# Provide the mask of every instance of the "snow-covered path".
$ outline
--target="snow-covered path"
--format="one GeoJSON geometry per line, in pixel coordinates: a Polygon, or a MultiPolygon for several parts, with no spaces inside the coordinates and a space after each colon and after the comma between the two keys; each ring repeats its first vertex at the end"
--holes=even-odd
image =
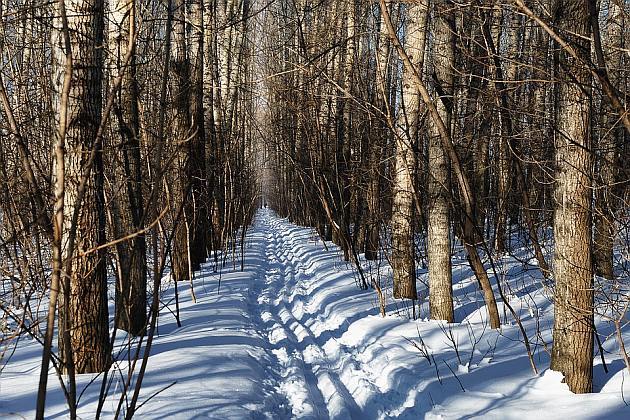
{"type": "MultiPolygon", "coordinates": [[[[388,297],[388,317],[380,318],[375,293],[357,289],[352,269],[340,259],[337,247],[328,243],[328,250],[309,228],[298,227],[274,215],[270,210],[262,209],[248,232],[243,272],[238,261],[215,273],[212,263],[205,264],[194,280],[197,302],[193,304],[188,283],[178,285],[182,327],[177,327],[173,312],[174,283],[165,280],[158,334],[152,350],[140,398],[137,418],[292,419],[367,419],[476,418],[519,419],[539,416],[543,418],[630,418],[630,409],[624,405],[620,390],[630,396],[630,384],[612,338],[604,342],[610,373],[604,374],[598,359],[594,370],[596,393],[579,396],[570,393],[559,374],[546,370],[549,358],[540,344],[535,343],[536,361],[543,374],[533,377],[516,328],[508,322],[498,331],[491,331],[484,325],[485,309],[464,259],[454,259],[456,316],[462,323],[450,324],[426,320],[426,302],[422,307],[420,321],[408,320],[399,303],[388,297]]],[[[33,418],[42,347],[35,342],[22,340],[2,373],[0,384],[0,418],[33,418]]],[[[551,325],[552,307],[535,285],[519,277],[514,283],[513,305],[522,304],[523,319],[530,336],[535,338],[536,324],[551,325]],[[540,318],[528,317],[524,299],[534,299],[539,306],[540,318]],[[519,287],[527,289],[527,294],[518,295],[519,287]]],[[[124,336],[117,339],[117,363],[102,417],[111,418],[116,410],[128,365],[124,336]]],[[[80,418],[94,418],[101,377],[90,386],[91,374],[78,377],[79,392],[84,391],[78,406],[80,418]]],[[[47,410],[49,418],[65,418],[67,412],[58,381],[51,372],[47,410]]],[[[391,279],[386,265],[377,270],[385,287],[391,279]]],[[[426,279],[426,271],[419,269],[420,287],[426,279]]]]}
{"type": "Polygon", "coordinates": [[[264,283],[257,282],[249,295],[257,298],[259,318],[267,334],[268,340],[279,363],[282,380],[279,388],[289,401],[291,406],[293,415],[300,418],[357,418],[361,417],[361,410],[354,398],[339,376],[339,366],[329,359],[323,347],[323,340],[315,335],[310,327],[317,323],[317,319],[313,320],[308,316],[317,313],[319,308],[315,307],[308,301],[309,291],[304,284],[315,284],[312,280],[313,274],[308,274],[301,257],[296,256],[295,251],[299,249],[294,236],[288,235],[281,222],[264,216],[261,223],[267,243],[266,250],[267,265],[264,283]],[[309,326],[303,319],[311,321],[309,326]]]}

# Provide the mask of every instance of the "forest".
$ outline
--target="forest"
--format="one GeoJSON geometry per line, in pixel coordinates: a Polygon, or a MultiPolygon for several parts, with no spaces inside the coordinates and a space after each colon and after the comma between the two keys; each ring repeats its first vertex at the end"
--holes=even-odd
{"type": "Polygon", "coordinates": [[[576,418],[630,418],[630,354],[630,137],[630,0],[0,0],[0,417],[17,418],[342,418],[519,418],[532,414],[576,418]]]}

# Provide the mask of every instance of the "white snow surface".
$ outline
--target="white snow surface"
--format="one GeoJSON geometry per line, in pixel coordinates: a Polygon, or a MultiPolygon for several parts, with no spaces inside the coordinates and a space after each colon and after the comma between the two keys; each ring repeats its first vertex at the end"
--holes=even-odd
{"type": "MultiPolygon", "coordinates": [[[[457,324],[428,320],[427,302],[422,303],[418,320],[409,319],[410,308],[388,296],[387,317],[380,317],[375,290],[358,290],[355,272],[340,257],[339,248],[327,242],[326,246],[307,228],[298,227],[274,215],[269,209],[261,209],[247,237],[243,272],[230,264],[217,273],[206,263],[194,280],[197,303],[192,302],[188,284],[178,284],[182,327],[178,328],[171,310],[163,308],[139,401],[136,418],[174,419],[203,418],[226,419],[423,419],[495,418],[500,419],[547,418],[585,419],[604,418],[630,418],[630,409],[623,400],[630,401],[630,378],[619,355],[614,335],[603,342],[609,373],[604,372],[598,355],[594,372],[595,393],[574,396],[562,382],[562,374],[548,370],[549,357],[542,344],[543,339],[549,344],[553,309],[538,279],[515,275],[508,284],[511,304],[518,310],[532,341],[539,376],[533,375],[518,329],[508,316],[500,332],[486,326],[485,308],[475,280],[462,259],[453,261],[457,324]],[[535,325],[542,325],[538,338],[535,325]]],[[[22,339],[0,376],[0,418],[34,418],[42,348],[37,342],[22,339]]],[[[101,380],[100,376],[90,385],[93,375],[78,375],[79,418],[94,418],[101,380]]],[[[102,411],[103,418],[113,417],[128,365],[121,337],[116,346],[121,372],[114,375],[111,391],[102,411]]],[[[67,418],[67,410],[57,377],[50,369],[46,418],[67,418]]],[[[371,264],[371,274],[388,291],[392,272],[385,263],[379,266],[363,261],[366,268],[371,264]]],[[[426,270],[419,269],[419,293],[426,299],[426,270]]],[[[174,296],[173,285],[169,283],[163,300],[167,302],[174,296]]],[[[504,268],[516,270],[520,263],[507,261],[504,268]]]]}

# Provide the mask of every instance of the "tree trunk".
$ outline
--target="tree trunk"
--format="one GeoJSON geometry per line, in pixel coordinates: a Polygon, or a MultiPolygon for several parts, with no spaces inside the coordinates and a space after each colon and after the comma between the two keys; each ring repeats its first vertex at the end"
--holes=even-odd
{"type": "MultiPolygon", "coordinates": [[[[450,247],[450,223],[448,199],[450,192],[450,164],[442,146],[440,134],[434,122],[429,121],[428,173],[428,222],[427,243],[430,313],[432,319],[441,319],[453,323],[452,273],[450,247]]],[[[452,65],[454,61],[454,18],[452,12],[446,12],[445,1],[440,1],[436,4],[437,12],[434,25],[434,66],[436,90],[442,91],[440,99],[436,101],[437,110],[448,131],[451,127],[451,105],[453,98],[453,82],[452,65]]]]}
{"type": "Polygon", "coordinates": [[[105,222],[102,156],[96,135],[101,121],[102,101],[103,36],[104,14],[103,0],[76,0],[66,2],[66,11],[72,55],[72,72],[68,102],[64,103],[62,90],[66,67],[66,53],[61,7],[57,2],[52,39],[53,47],[53,97],[56,125],[64,124],[68,127],[65,136],[65,197],[62,252],[65,267],[70,267],[70,272],[63,273],[65,286],[61,288],[59,306],[59,351],[63,367],[67,371],[70,361],[67,355],[71,354],[75,373],[102,372],[109,367],[111,360],[109,336],[105,255],[103,250],[80,255],[105,243],[105,222]],[[77,221],[74,251],[70,254],[69,240],[72,228],[72,216],[76,208],[80,209],[77,221]],[[80,180],[87,175],[87,185],[82,203],[78,201],[80,180]],[[87,174],[86,164],[93,148],[97,150],[91,173],[87,174]]]}
{"type": "MultiPolygon", "coordinates": [[[[405,129],[396,135],[396,142],[395,169],[393,191],[393,201],[391,222],[392,236],[392,248],[391,263],[393,271],[393,293],[395,298],[417,299],[414,246],[414,186],[416,163],[414,145],[417,141],[417,137],[420,100],[409,72],[404,72],[402,81],[403,97],[403,110],[400,114],[400,126],[405,129]]],[[[425,45],[426,25],[428,10],[426,6],[421,4],[417,4],[409,7],[407,15],[406,49],[412,58],[414,66],[421,70],[423,63],[425,45]]]]}
{"type": "MultiPolygon", "coordinates": [[[[570,389],[577,394],[592,391],[593,343],[593,280],[591,262],[591,224],[590,220],[591,190],[590,93],[591,79],[588,69],[582,67],[562,49],[559,54],[561,74],[565,78],[558,83],[557,133],[555,141],[557,170],[556,177],[554,227],[555,248],[553,273],[555,281],[555,314],[551,368],[563,373],[570,389]]],[[[590,52],[590,31],[587,0],[561,0],[556,4],[557,26],[571,42],[587,62],[590,52]]]]}
{"type": "Polygon", "coordinates": [[[191,257],[193,269],[197,270],[206,259],[206,231],[208,227],[208,198],[206,176],[205,142],[206,142],[203,101],[204,83],[204,13],[203,0],[190,0],[190,44],[189,48],[190,52],[191,105],[190,109],[192,121],[192,127],[191,152],[189,174],[191,185],[191,198],[190,202],[191,224],[190,231],[191,237],[191,257]]]}
{"type": "MultiPolygon", "coordinates": [[[[383,119],[385,117],[379,117],[374,123],[377,128],[377,134],[368,141],[368,168],[367,203],[365,247],[365,258],[369,260],[377,260],[380,242],[379,232],[381,217],[381,187],[380,183],[381,173],[381,152],[386,146],[389,129],[383,119]]],[[[376,70],[375,74],[378,87],[376,98],[376,106],[386,117],[389,113],[388,105],[390,94],[388,82],[388,73],[390,53],[389,42],[385,25],[381,21],[378,39],[376,70]]]]}
{"type": "Polygon", "coordinates": [[[173,278],[177,281],[188,280],[192,266],[189,256],[189,249],[191,242],[190,228],[193,217],[189,203],[190,199],[191,181],[189,177],[191,164],[191,154],[190,91],[190,62],[188,56],[186,41],[185,10],[185,0],[173,0],[173,8],[172,85],[174,113],[173,130],[173,147],[176,158],[173,173],[174,190],[172,208],[172,214],[175,232],[171,254],[172,270],[173,278]]]}
{"type": "MultiPolygon", "coordinates": [[[[596,274],[610,280],[614,278],[613,267],[613,249],[615,233],[615,210],[618,206],[618,188],[613,187],[618,177],[616,172],[619,163],[620,147],[623,143],[625,132],[624,127],[618,124],[618,118],[614,117],[614,110],[609,101],[604,98],[602,102],[601,119],[602,126],[598,144],[598,167],[596,180],[598,185],[595,190],[594,221],[594,238],[593,251],[594,265],[596,274]]],[[[620,69],[623,65],[623,35],[622,31],[623,11],[617,3],[611,1],[609,5],[608,28],[605,45],[609,57],[608,64],[610,69],[620,69]]],[[[616,72],[611,72],[611,83],[618,87],[619,83],[616,76],[616,72]]]]}
{"type": "MultiPolygon", "coordinates": [[[[121,70],[125,72],[121,84],[120,93],[114,106],[114,112],[117,118],[120,135],[119,158],[122,166],[118,171],[126,184],[121,188],[120,213],[120,224],[114,222],[113,227],[117,237],[123,237],[134,234],[143,228],[144,218],[144,206],[142,190],[142,165],[140,149],[140,134],[138,104],[138,89],[136,77],[135,46],[135,0],[117,0],[112,6],[110,12],[110,24],[111,60],[113,65],[112,76],[117,77],[121,70]],[[132,54],[128,63],[123,62],[131,49],[132,54]]],[[[116,302],[115,321],[117,327],[136,336],[143,332],[147,322],[146,305],[146,241],[143,233],[117,245],[117,250],[120,267],[120,277],[116,284],[116,302]]]]}
{"type": "MultiPolygon", "coordinates": [[[[512,176],[511,172],[512,164],[510,145],[512,141],[511,137],[515,128],[512,120],[506,121],[508,109],[499,113],[500,129],[500,138],[498,139],[497,156],[497,211],[494,244],[495,252],[500,255],[506,251],[506,231],[508,220],[509,195],[512,176]]],[[[512,10],[506,9],[508,15],[506,32],[508,42],[507,61],[504,73],[501,68],[495,70],[495,74],[504,75],[507,81],[516,82],[518,77],[518,55],[521,41],[519,35],[521,23],[519,14],[512,10]]],[[[494,82],[499,98],[511,99],[503,101],[511,107],[514,102],[514,95],[505,90],[505,84],[497,76],[498,81],[494,82]]],[[[494,45],[500,44],[494,36],[492,40],[493,47],[489,49],[494,50],[494,45]]],[[[504,105],[498,98],[498,106],[502,109],[504,105]]],[[[501,61],[495,58],[495,65],[501,65],[501,61]]],[[[490,31],[486,28],[486,38],[490,31]]],[[[521,188],[528,188],[524,184],[521,188]]],[[[491,51],[494,55],[497,51],[491,51]]]]}

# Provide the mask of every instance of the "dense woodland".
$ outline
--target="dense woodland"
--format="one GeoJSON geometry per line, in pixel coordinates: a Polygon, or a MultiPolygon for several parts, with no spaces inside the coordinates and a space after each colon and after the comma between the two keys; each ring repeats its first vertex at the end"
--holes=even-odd
{"type": "MultiPolygon", "coordinates": [[[[191,282],[203,262],[239,267],[247,230],[260,206],[268,206],[294,223],[313,227],[319,236],[340,246],[341,257],[356,267],[358,288],[375,290],[383,309],[388,299],[402,300],[416,317],[416,267],[428,266],[430,318],[455,322],[453,310],[451,252],[462,246],[484,297],[491,329],[507,321],[521,323],[506,299],[495,261],[526,248],[555,304],[551,367],[563,373],[572,392],[591,392],[594,351],[600,338],[594,333],[594,316],[606,317],[615,325],[626,364],[630,368],[622,337],[628,322],[630,265],[630,112],[630,3],[626,0],[476,0],[465,2],[446,0],[391,1],[335,0],[0,0],[0,306],[0,364],[20,336],[28,335],[41,342],[43,352],[37,416],[43,418],[49,366],[64,375],[70,413],[76,408],[75,374],[109,371],[115,336],[127,332],[136,356],[135,376],[129,373],[126,417],[133,416],[156,325],[163,278],[191,282]],[[393,269],[392,290],[360,264],[366,260],[387,260],[393,269]],[[507,314],[499,314],[497,301],[507,306],[507,314]],[[115,300],[115,313],[109,313],[108,301],[115,300]]],[[[529,338],[521,326],[523,351],[531,355],[529,338]]]]}

